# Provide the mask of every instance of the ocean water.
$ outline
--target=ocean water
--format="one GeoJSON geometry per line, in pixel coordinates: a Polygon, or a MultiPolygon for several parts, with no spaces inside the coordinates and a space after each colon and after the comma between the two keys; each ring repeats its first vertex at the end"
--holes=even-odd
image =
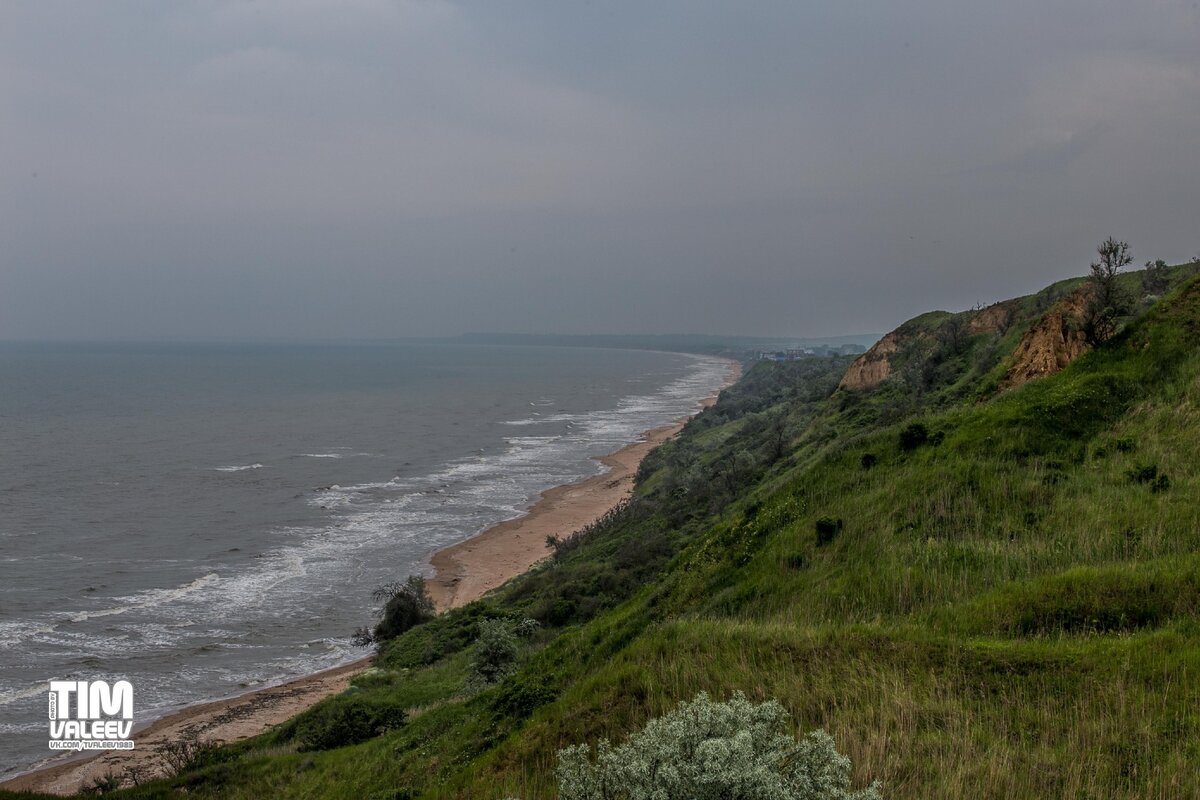
{"type": "Polygon", "coordinates": [[[641,432],[687,414],[725,378],[724,361],[668,353],[595,349],[410,343],[354,346],[0,345],[0,777],[47,759],[46,691],[50,679],[128,679],[134,684],[136,723],[188,704],[227,696],[365,656],[347,641],[353,628],[372,621],[372,588],[427,568],[432,553],[526,510],[544,489],[600,472],[594,458],[637,439],[641,432]]]}

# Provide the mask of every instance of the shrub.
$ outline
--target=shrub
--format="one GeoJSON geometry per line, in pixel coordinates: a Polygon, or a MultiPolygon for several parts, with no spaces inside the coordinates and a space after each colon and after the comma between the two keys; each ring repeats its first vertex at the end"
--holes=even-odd
{"type": "Polygon", "coordinates": [[[80,787],[79,794],[86,796],[102,795],[114,792],[121,788],[123,784],[123,778],[109,771],[102,775],[94,777],[90,783],[85,783],[80,787]]]}
{"type": "Polygon", "coordinates": [[[877,785],[856,792],[850,789],[851,760],[837,752],[832,738],[822,730],[813,731],[799,740],[790,734],[788,714],[776,700],[754,705],[739,692],[725,703],[713,703],[704,692],[663,717],[653,720],[617,747],[602,739],[593,758],[590,746],[578,745],[558,751],[559,800],[726,800],[730,798],[755,798],[759,800],[877,800],[880,796],[877,785]]]}
{"type": "Polygon", "coordinates": [[[411,629],[406,634],[386,642],[380,648],[376,664],[382,668],[394,670],[424,666],[435,663],[450,654],[468,649],[476,638],[479,620],[498,617],[502,614],[491,599],[481,599],[411,629]]]}
{"type": "Polygon", "coordinates": [[[578,604],[574,599],[566,598],[559,598],[551,600],[547,600],[535,611],[535,615],[546,624],[557,627],[565,625],[575,617],[578,609],[578,604]]]}
{"type": "Polygon", "coordinates": [[[836,535],[844,528],[844,523],[842,519],[825,516],[817,519],[815,524],[816,540],[818,546],[822,546],[832,542],[836,535]]]}
{"type": "Polygon", "coordinates": [[[874,453],[865,453],[861,456],[860,463],[862,470],[869,470],[877,464],[878,458],[874,453]]]}
{"type": "Polygon", "coordinates": [[[1158,469],[1157,465],[1151,464],[1142,464],[1131,469],[1126,472],[1127,477],[1132,481],[1136,483],[1152,483],[1158,476],[1158,469]]]}
{"type": "Polygon", "coordinates": [[[520,650],[520,639],[532,635],[539,626],[535,620],[525,619],[518,622],[501,619],[483,620],[479,626],[479,635],[475,643],[471,663],[472,683],[485,686],[499,682],[515,671],[520,650]]]}
{"type": "Polygon", "coordinates": [[[322,701],[297,720],[293,735],[302,751],[319,751],[359,743],[400,727],[404,724],[406,716],[402,706],[392,701],[372,699],[360,694],[346,694],[322,701]]]}
{"type": "Polygon", "coordinates": [[[120,776],[121,784],[128,784],[134,786],[139,786],[152,780],[155,776],[153,769],[149,765],[143,764],[130,764],[124,768],[120,776]]]}
{"type": "Polygon", "coordinates": [[[1156,464],[1142,464],[1125,472],[1130,481],[1141,484],[1148,484],[1153,493],[1159,493],[1170,489],[1170,478],[1164,473],[1160,472],[1156,464]]]}
{"type": "Polygon", "coordinates": [[[899,434],[899,443],[902,450],[907,451],[913,450],[925,444],[929,441],[929,430],[925,424],[918,422],[914,422],[905,427],[899,434]]]}
{"type": "Polygon", "coordinates": [[[176,740],[165,741],[155,746],[154,751],[164,774],[171,776],[205,765],[219,745],[215,742],[192,735],[176,740]]]}
{"type": "Polygon", "coordinates": [[[492,705],[493,708],[516,719],[524,719],[530,716],[536,709],[553,701],[557,695],[557,690],[547,683],[546,675],[536,675],[528,676],[523,673],[505,682],[499,689],[499,695],[492,705]]]}
{"type": "Polygon", "coordinates": [[[1142,274],[1142,284],[1143,292],[1149,295],[1158,296],[1162,294],[1168,289],[1170,281],[1169,270],[1164,260],[1145,261],[1145,268],[1142,274]]]}
{"type": "MultiPolygon", "coordinates": [[[[367,640],[379,643],[395,638],[412,628],[433,618],[435,614],[433,603],[429,595],[424,578],[420,576],[409,576],[405,581],[386,584],[372,593],[375,599],[384,603],[380,620],[367,640]]],[[[360,634],[355,637],[357,642],[364,643],[363,638],[360,634]]]]}
{"type": "Polygon", "coordinates": [[[559,560],[589,541],[603,537],[619,530],[641,516],[644,512],[635,498],[626,498],[610,509],[597,519],[565,537],[550,535],[546,537],[546,544],[553,552],[554,559],[559,560]]]}

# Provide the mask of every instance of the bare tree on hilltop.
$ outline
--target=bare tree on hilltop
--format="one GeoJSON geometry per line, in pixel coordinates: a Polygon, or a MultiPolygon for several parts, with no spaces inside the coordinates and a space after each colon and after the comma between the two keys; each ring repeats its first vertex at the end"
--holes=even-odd
{"type": "Polygon", "coordinates": [[[1116,332],[1118,320],[1129,312],[1131,304],[1128,294],[1118,281],[1121,269],[1133,262],[1128,243],[1109,237],[1097,248],[1098,260],[1092,263],[1088,281],[1089,297],[1084,319],[1084,334],[1089,344],[1096,346],[1109,338],[1116,332]]]}

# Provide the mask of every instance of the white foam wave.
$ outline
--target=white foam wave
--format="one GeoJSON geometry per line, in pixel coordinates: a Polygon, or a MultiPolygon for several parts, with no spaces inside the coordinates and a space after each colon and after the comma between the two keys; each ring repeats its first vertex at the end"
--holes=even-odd
{"type": "Polygon", "coordinates": [[[0,647],[5,649],[16,646],[33,637],[48,633],[54,630],[55,625],[37,621],[25,620],[0,622],[0,647]]]}
{"type": "MultiPolygon", "coordinates": [[[[242,608],[253,606],[263,608],[262,598],[265,594],[286,581],[307,575],[304,550],[316,551],[311,542],[300,546],[285,548],[267,556],[263,565],[254,570],[222,578],[215,588],[226,605],[242,608]]],[[[273,611],[268,603],[262,610],[269,614],[273,611]]]]}
{"type": "Polygon", "coordinates": [[[213,471],[226,472],[236,472],[259,469],[263,468],[265,464],[259,463],[255,463],[247,465],[236,465],[215,467],[213,471]]]}
{"type": "Polygon", "coordinates": [[[54,678],[50,678],[45,682],[41,682],[25,688],[0,692],[0,706],[5,705],[21,700],[37,696],[46,693],[48,689],[48,681],[54,678]]]}
{"type": "Polygon", "coordinates": [[[218,573],[209,573],[181,586],[165,589],[150,589],[121,599],[128,601],[121,605],[105,609],[77,612],[68,618],[68,622],[81,623],[91,619],[124,614],[134,610],[161,606],[183,597],[211,583],[219,578],[218,573]]]}

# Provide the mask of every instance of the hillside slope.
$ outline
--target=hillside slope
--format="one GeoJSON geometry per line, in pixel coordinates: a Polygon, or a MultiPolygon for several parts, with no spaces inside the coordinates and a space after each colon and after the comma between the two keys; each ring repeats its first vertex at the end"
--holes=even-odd
{"type": "Polygon", "coordinates": [[[901,328],[883,380],[853,387],[842,381],[847,359],[756,365],[712,407],[642,464],[637,500],[561,546],[555,558],[491,596],[412,630],[382,648],[378,668],[356,680],[356,688],[266,737],[214,751],[178,777],[118,793],[126,797],[309,797],[554,798],[555,752],[564,745],[622,735],[703,690],[722,698],[739,689],[752,699],[779,698],[801,729],[826,728],[852,760],[858,785],[878,777],[888,798],[1118,797],[1172,798],[1200,795],[1200,504],[1200,280],[1179,267],[1175,288],[1155,304],[1147,299],[1115,339],[1069,360],[1054,374],[1006,389],[1022,343],[1075,287],[1065,285],[1007,303],[1007,324],[971,324],[982,312],[925,315],[901,328]],[[529,618],[541,622],[515,673],[487,689],[470,683],[471,646],[485,618],[529,618]],[[301,753],[302,727],[351,702],[392,706],[408,713],[403,726],[351,746],[301,753]],[[938,336],[955,317],[962,336],[938,336]]]}

